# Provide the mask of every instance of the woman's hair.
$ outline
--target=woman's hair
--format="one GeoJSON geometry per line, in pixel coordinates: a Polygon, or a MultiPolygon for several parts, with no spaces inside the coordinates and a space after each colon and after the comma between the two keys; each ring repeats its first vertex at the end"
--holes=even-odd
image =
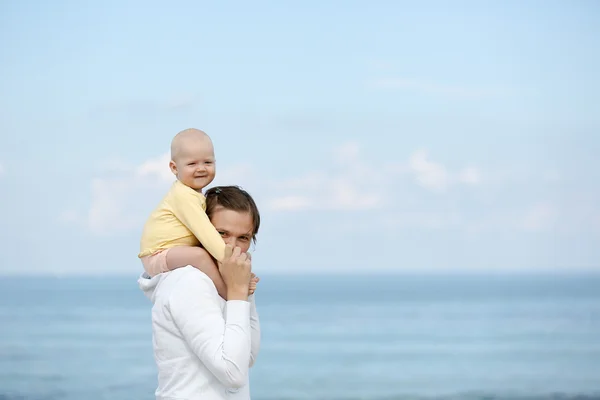
{"type": "Polygon", "coordinates": [[[257,207],[253,199],[249,193],[237,186],[219,186],[208,189],[205,194],[206,200],[206,213],[210,220],[217,207],[222,207],[228,210],[240,212],[247,212],[251,215],[253,226],[252,240],[256,243],[256,234],[258,233],[260,224],[260,215],[257,207]]]}

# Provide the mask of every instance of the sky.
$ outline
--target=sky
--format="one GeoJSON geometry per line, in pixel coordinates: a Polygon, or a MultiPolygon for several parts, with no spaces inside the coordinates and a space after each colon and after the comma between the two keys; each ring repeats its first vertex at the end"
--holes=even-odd
{"type": "Polygon", "coordinates": [[[0,274],[138,274],[142,268],[137,256],[142,225],[174,180],[168,169],[170,139],[180,130],[191,127],[203,129],[213,138],[217,160],[217,184],[239,184],[256,198],[262,217],[252,268],[259,273],[346,273],[600,271],[600,3],[593,1],[312,1],[297,2],[97,1],[0,1],[0,274]]]}

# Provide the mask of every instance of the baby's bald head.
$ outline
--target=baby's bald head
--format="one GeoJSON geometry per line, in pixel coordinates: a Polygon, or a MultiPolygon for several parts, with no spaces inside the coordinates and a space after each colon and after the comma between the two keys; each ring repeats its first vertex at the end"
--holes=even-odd
{"type": "Polygon", "coordinates": [[[186,149],[200,145],[208,146],[212,151],[212,142],[209,136],[204,131],[193,128],[188,128],[176,134],[171,143],[171,160],[176,161],[185,153],[186,149]]]}
{"type": "Polygon", "coordinates": [[[213,144],[209,136],[201,130],[190,128],[179,132],[173,139],[171,145],[171,159],[169,166],[173,174],[185,185],[195,190],[200,191],[212,182],[215,176],[216,170],[213,144]]]}

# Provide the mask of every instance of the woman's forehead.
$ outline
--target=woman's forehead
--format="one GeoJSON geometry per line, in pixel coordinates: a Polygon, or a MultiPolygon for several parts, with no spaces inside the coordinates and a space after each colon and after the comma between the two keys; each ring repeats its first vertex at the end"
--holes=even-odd
{"type": "Polygon", "coordinates": [[[253,220],[251,214],[248,212],[241,212],[227,209],[219,205],[212,214],[211,221],[216,228],[225,229],[232,233],[241,235],[245,234],[252,233],[253,229],[253,220]]]}

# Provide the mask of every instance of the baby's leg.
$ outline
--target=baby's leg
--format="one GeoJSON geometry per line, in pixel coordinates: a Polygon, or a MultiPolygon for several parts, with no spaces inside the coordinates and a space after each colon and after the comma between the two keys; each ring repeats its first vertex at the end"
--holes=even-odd
{"type": "Polygon", "coordinates": [[[203,272],[212,280],[220,296],[225,299],[227,290],[224,282],[219,272],[217,265],[213,259],[205,249],[198,247],[188,247],[183,246],[171,248],[167,254],[166,261],[168,270],[172,270],[186,266],[191,265],[203,272]]]}

